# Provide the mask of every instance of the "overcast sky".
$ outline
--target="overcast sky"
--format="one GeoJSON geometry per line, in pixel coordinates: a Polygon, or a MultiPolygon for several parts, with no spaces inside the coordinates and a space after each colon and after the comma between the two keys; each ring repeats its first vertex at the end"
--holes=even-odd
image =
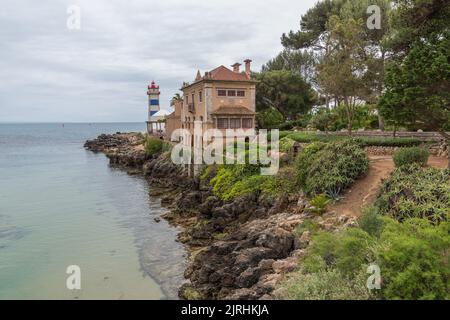
{"type": "Polygon", "coordinates": [[[253,60],[252,69],[256,71],[269,59],[273,57],[281,50],[280,37],[283,32],[298,28],[300,16],[314,4],[316,0],[282,0],[278,1],[246,0],[207,1],[197,0],[38,0],[2,1],[0,15],[0,121],[31,122],[47,122],[144,121],[147,113],[146,87],[153,78],[161,86],[161,108],[168,110],[170,98],[178,91],[183,81],[192,81],[198,68],[203,73],[223,64],[228,67],[235,62],[249,58],[253,60]],[[81,10],[81,30],[67,29],[67,8],[71,5],[78,5],[81,10]]]}

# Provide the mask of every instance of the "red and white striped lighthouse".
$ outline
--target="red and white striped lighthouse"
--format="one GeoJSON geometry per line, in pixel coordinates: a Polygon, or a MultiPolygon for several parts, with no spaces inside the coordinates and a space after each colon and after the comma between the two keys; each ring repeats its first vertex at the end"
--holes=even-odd
{"type": "Polygon", "coordinates": [[[148,89],[147,93],[148,97],[148,114],[147,129],[148,133],[153,133],[154,129],[153,125],[157,123],[157,119],[154,115],[160,110],[159,95],[160,97],[159,85],[156,84],[153,80],[149,86],[148,84],[148,89]]]}

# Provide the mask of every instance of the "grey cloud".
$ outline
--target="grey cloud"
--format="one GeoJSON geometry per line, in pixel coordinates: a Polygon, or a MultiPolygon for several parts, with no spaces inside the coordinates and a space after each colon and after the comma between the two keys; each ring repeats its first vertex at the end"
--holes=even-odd
{"type": "Polygon", "coordinates": [[[269,3],[255,0],[204,1],[182,0],[149,1],[141,0],[126,1],[112,0],[48,0],[34,1],[16,0],[2,4],[0,18],[0,121],[144,121],[146,116],[146,85],[153,79],[160,83],[162,108],[168,109],[171,96],[177,92],[183,81],[192,81],[198,68],[203,72],[222,64],[228,65],[246,58],[254,59],[253,69],[257,69],[281,49],[279,38],[282,32],[297,28],[300,15],[313,5],[315,0],[293,2],[289,0],[282,0],[269,3]],[[71,31],[66,28],[67,6],[75,3],[81,7],[81,31],[71,31]]]}

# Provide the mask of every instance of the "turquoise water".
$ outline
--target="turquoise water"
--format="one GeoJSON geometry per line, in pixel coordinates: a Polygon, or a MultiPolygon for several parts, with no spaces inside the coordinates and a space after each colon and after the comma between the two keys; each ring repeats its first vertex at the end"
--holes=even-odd
{"type": "Polygon", "coordinates": [[[105,156],[84,150],[83,142],[102,133],[145,131],[144,123],[116,124],[6,124],[0,125],[0,299],[155,299],[176,298],[176,288],[182,283],[185,258],[184,248],[174,240],[178,231],[163,221],[156,223],[153,219],[164,212],[158,199],[149,198],[149,186],[142,177],[128,175],[121,170],[110,167],[105,156]],[[66,286],[66,268],[70,265],[78,265],[81,270],[81,290],[68,290],[66,286]]]}

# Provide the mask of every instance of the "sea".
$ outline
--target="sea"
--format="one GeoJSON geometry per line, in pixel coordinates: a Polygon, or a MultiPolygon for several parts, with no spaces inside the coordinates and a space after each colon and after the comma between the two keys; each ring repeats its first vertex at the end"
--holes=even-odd
{"type": "Polygon", "coordinates": [[[187,250],[175,239],[180,230],[161,219],[155,219],[165,212],[160,200],[149,195],[151,187],[142,176],[127,174],[124,170],[110,166],[108,160],[103,154],[90,152],[82,148],[85,140],[94,138],[103,133],[130,132],[144,132],[146,123],[0,123],[0,299],[177,299],[177,288],[183,283],[183,272],[186,266],[187,250]]]}

